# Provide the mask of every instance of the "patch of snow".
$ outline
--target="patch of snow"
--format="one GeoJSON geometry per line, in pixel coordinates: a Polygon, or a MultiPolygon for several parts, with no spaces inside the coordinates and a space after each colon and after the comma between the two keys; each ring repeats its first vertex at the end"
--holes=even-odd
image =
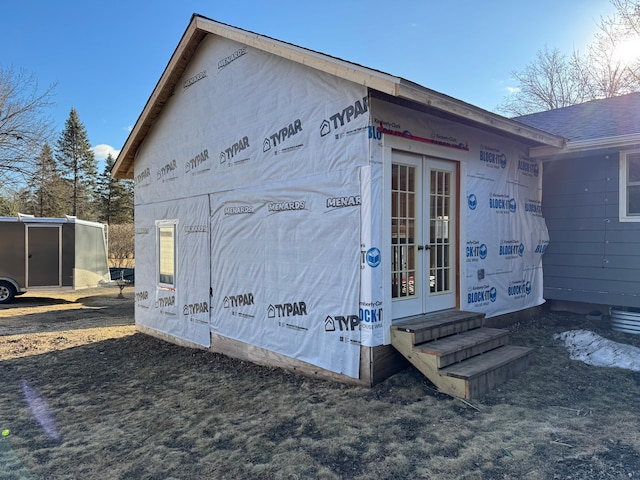
{"type": "Polygon", "coordinates": [[[584,330],[574,330],[553,335],[554,339],[562,340],[572,360],[580,360],[589,365],[607,367],[616,367],[636,371],[640,371],[640,348],[629,345],[616,342],[606,339],[592,332],[584,330]]]}

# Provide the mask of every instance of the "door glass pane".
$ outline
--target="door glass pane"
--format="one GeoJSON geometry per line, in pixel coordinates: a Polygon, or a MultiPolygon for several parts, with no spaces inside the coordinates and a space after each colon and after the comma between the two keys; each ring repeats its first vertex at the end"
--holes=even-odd
{"type": "Polygon", "coordinates": [[[416,296],[416,275],[417,269],[415,228],[416,222],[416,168],[412,166],[393,164],[392,169],[392,252],[391,260],[392,264],[392,298],[410,298],[416,296]]]}
{"type": "Polygon", "coordinates": [[[410,218],[415,218],[415,193],[408,193],[407,196],[407,217],[410,218]]]}
{"type": "Polygon", "coordinates": [[[399,188],[398,181],[399,175],[398,171],[400,166],[396,165],[392,165],[392,190],[396,192],[399,188]]]}
{"type": "Polygon", "coordinates": [[[397,193],[393,193],[392,196],[392,207],[391,205],[392,210],[391,210],[393,216],[397,216],[397,214],[399,207],[399,194],[397,193]]]}
{"type": "Polygon", "coordinates": [[[442,293],[451,291],[452,270],[451,259],[451,232],[449,231],[451,214],[451,185],[452,177],[451,172],[432,170],[430,181],[431,186],[430,197],[430,272],[429,281],[431,293],[442,293]]]}
{"type": "Polygon", "coordinates": [[[415,192],[415,168],[411,167],[407,167],[407,191],[410,192],[415,192]]]}

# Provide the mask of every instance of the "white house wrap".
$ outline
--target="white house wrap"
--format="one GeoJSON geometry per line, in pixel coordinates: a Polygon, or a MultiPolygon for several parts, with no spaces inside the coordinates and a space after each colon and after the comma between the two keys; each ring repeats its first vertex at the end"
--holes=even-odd
{"type": "Polygon", "coordinates": [[[360,335],[358,311],[358,290],[352,287],[359,282],[359,204],[342,200],[358,197],[358,172],[352,170],[305,178],[264,187],[238,190],[211,195],[212,252],[216,261],[212,262],[211,283],[213,289],[211,329],[216,333],[312,363],[326,369],[358,378],[360,335]],[[336,208],[336,200],[342,203],[336,208]]]}
{"type": "Polygon", "coordinates": [[[543,304],[542,256],[549,241],[548,233],[541,211],[541,184],[540,165],[534,160],[529,160],[525,152],[507,144],[487,143],[476,146],[471,152],[466,179],[466,203],[467,238],[465,247],[466,293],[461,299],[462,308],[481,311],[490,316],[507,313],[543,304]]]}
{"type": "Polygon", "coordinates": [[[148,269],[136,268],[135,314],[137,323],[148,326],[175,337],[208,347],[210,342],[209,320],[210,316],[209,297],[209,202],[207,196],[199,196],[172,202],[168,201],[136,206],[136,226],[135,233],[137,265],[146,264],[153,266],[148,269]],[[174,286],[160,286],[158,280],[157,259],[159,244],[159,226],[163,225],[175,225],[176,235],[176,277],[174,286]]]}
{"type": "Polygon", "coordinates": [[[376,358],[389,349],[392,320],[450,308],[477,311],[493,316],[542,304],[541,256],[549,240],[541,210],[540,166],[528,157],[529,147],[560,144],[561,139],[468,105],[393,76],[195,16],[113,168],[116,175],[135,179],[136,257],[136,322],[143,331],[175,341],[340,379],[368,383],[376,381],[376,358]]]}
{"type": "Polygon", "coordinates": [[[488,317],[511,312],[543,304],[541,257],[548,242],[548,235],[541,209],[541,178],[539,162],[528,158],[526,146],[454,123],[382,102],[375,102],[372,106],[374,122],[385,130],[432,141],[441,148],[464,152],[464,161],[460,162],[461,187],[465,193],[460,206],[461,220],[460,265],[460,308],[485,313],[488,317]]]}

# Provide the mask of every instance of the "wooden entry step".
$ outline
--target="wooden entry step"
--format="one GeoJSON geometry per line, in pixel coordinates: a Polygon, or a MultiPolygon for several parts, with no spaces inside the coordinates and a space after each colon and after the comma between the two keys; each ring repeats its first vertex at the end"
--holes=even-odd
{"type": "Polygon", "coordinates": [[[498,385],[506,381],[527,367],[528,357],[533,349],[509,345],[508,330],[483,327],[484,314],[454,310],[448,310],[422,316],[412,317],[395,322],[391,328],[391,344],[444,393],[466,399],[476,398],[483,395],[498,385]]]}
{"type": "Polygon", "coordinates": [[[414,350],[427,354],[432,355],[436,357],[436,364],[438,368],[443,368],[508,344],[508,333],[506,330],[489,328],[477,328],[472,330],[467,331],[436,340],[416,345],[414,350]]]}

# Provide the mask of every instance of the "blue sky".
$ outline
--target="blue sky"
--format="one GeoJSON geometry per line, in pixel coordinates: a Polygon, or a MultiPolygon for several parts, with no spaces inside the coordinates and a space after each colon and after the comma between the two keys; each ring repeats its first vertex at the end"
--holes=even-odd
{"type": "Polygon", "coordinates": [[[72,107],[76,110],[100,159],[109,151],[117,153],[123,145],[194,13],[399,76],[488,110],[495,110],[513,85],[509,74],[526,66],[545,45],[569,53],[575,48],[582,51],[594,36],[598,19],[614,12],[608,0],[403,0],[274,0],[270,1],[246,0],[225,1],[217,0],[94,1],[90,0],[22,0],[3,3],[0,9],[0,31],[3,39],[0,54],[0,67],[26,70],[37,77],[41,90],[56,82],[54,105],[48,112],[60,133],[72,107]]]}

